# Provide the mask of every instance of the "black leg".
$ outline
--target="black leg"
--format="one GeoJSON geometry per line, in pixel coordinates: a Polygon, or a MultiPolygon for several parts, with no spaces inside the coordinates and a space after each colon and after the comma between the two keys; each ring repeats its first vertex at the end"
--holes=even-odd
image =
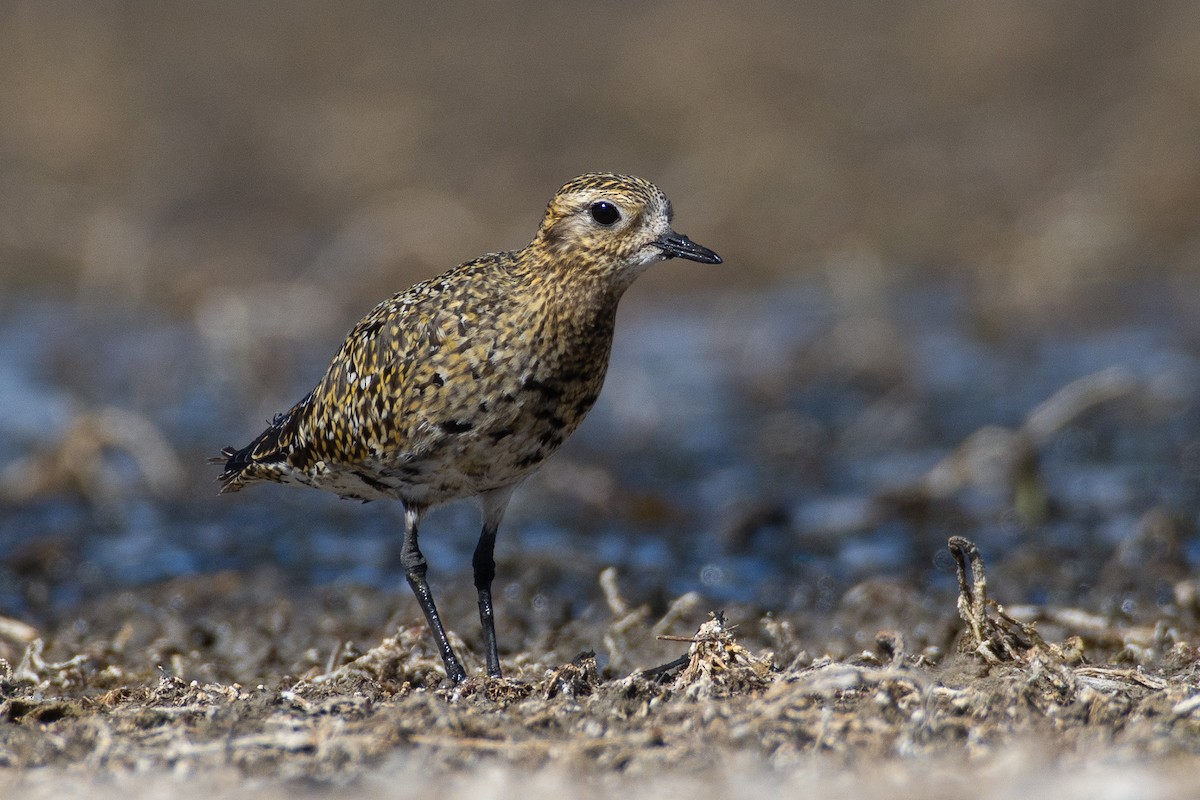
{"type": "Polygon", "coordinates": [[[502,674],[499,659],[491,589],[495,573],[494,547],[498,529],[514,487],[507,487],[482,494],[481,498],[484,518],[483,526],[477,546],[474,552],[472,563],[480,617],[486,651],[487,671],[490,677],[499,678],[502,674]]]}
{"type": "Polygon", "coordinates": [[[448,676],[455,684],[462,682],[466,677],[466,673],[455,654],[446,634],[426,579],[427,563],[419,548],[417,531],[422,511],[418,508],[405,508],[405,528],[401,556],[401,563],[405,570],[407,579],[427,620],[436,642],[448,676]]]}
{"type": "Polygon", "coordinates": [[[488,675],[492,677],[501,677],[491,591],[491,587],[495,574],[494,547],[497,530],[485,523],[473,556],[474,583],[478,596],[478,606],[486,650],[487,668],[488,675]]]}

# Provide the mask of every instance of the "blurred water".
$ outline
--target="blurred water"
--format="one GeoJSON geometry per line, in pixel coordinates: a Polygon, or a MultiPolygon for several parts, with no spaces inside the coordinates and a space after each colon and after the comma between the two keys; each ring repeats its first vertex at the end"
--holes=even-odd
{"type": "MultiPolygon", "coordinates": [[[[1161,566],[1169,573],[1193,567],[1200,552],[1195,529],[1200,467],[1197,342],[1168,290],[1149,292],[1113,321],[983,335],[956,287],[923,285],[857,308],[815,283],[764,292],[634,301],[623,311],[607,385],[592,415],[554,463],[519,490],[498,545],[502,581],[537,580],[539,594],[578,602],[595,595],[595,577],[604,566],[617,565],[633,593],[668,597],[696,589],[713,602],[752,601],[772,608],[827,607],[852,583],[869,578],[905,578],[944,588],[952,566],[938,556],[951,533],[975,538],[998,565],[1045,558],[1045,572],[1022,571],[1027,599],[1096,590],[1120,549],[1150,531],[1147,511],[1163,512],[1177,541],[1161,566]],[[1040,514],[1021,516],[1017,493],[1022,474],[1005,447],[1030,411],[1074,380],[1116,365],[1129,371],[1132,389],[1072,417],[1034,446],[1033,470],[1047,500],[1040,514]],[[943,478],[936,492],[927,479],[936,466],[943,478]],[[1008,429],[972,440],[985,425],[1008,429]]],[[[181,574],[277,565],[298,588],[337,581],[399,587],[403,581],[395,556],[401,522],[398,504],[354,504],[316,492],[269,486],[220,499],[206,457],[256,434],[267,417],[314,383],[338,337],[298,344],[267,340],[242,363],[194,324],[60,302],[15,297],[0,323],[0,612],[72,606],[105,587],[146,583],[181,574]],[[114,408],[147,422],[162,438],[110,430],[103,411],[114,408]],[[155,484],[175,458],[178,476],[155,484]]],[[[479,522],[469,503],[431,513],[421,540],[439,581],[466,574],[479,522]]]]}

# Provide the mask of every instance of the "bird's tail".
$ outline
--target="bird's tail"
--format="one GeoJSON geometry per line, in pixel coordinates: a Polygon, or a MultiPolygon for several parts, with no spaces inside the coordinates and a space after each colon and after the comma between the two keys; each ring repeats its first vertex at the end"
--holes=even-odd
{"type": "Polygon", "coordinates": [[[221,485],[220,494],[231,493],[239,490],[252,480],[261,477],[255,468],[261,463],[276,463],[285,459],[286,455],[277,451],[264,459],[258,452],[275,431],[273,427],[265,431],[250,444],[240,449],[233,446],[228,446],[222,449],[220,455],[209,458],[208,463],[224,465],[224,470],[217,478],[221,485]]]}
{"type": "Polygon", "coordinates": [[[217,478],[221,485],[219,492],[222,494],[237,491],[243,487],[245,482],[243,478],[246,469],[255,463],[253,453],[261,437],[251,444],[241,449],[231,446],[224,447],[221,451],[220,455],[209,458],[207,463],[224,465],[224,470],[217,478]]]}
{"type": "Polygon", "coordinates": [[[218,477],[221,487],[220,494],[238,491],[247,484],[259,480],[279,480],[278,475],[288,458],[295,440],[295,431],[299,413],[309,401],[311,394],[287,412],[277,414],[268,427],[248,445],[242,448],[228,446],[222,449],[220,455],[209,459],[209,463],[224,465],[224,471],[218,477]]]}

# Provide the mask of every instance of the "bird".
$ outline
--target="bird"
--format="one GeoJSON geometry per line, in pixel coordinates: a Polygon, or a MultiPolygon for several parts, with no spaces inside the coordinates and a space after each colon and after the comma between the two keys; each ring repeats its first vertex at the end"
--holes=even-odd
{"type": "Polygon", "coordinates": [[[597,399],[608,367],[618,302],[635,279],[654,263],[675,258],[720,265],[721,256],[672,229],[673,209],[666,195],[652,182],[630,175],[594,171],[569,180],[553,195],[532,241],[519,250],[489,253],[398,293],[376,306],[353,327],[315,388],[243,448],[227,447],[212,461],[224,464],[219,494],[232,493],[262,481],[307,486],[359,500],[399,499],[404,510],[400,564],[422,610],[450,681],[459,685],[467,675],[449,640],[427,581],[428,566],[417,539],[422,516],[433,506],[469,497],[478,500],[484,523],[471,560],[489,677],[502,678],[491,589],[495,575],[494,544],[513,490],[575,431],[597,399]]]}

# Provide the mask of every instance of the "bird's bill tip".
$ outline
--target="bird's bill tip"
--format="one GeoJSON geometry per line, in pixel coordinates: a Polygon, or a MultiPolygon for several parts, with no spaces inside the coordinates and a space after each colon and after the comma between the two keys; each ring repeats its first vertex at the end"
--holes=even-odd
{"type": "Polygon", "coordinates": [[[670,231],[657,240],[657,244],[668,258],[678,257],[706,264],[718,264],[723,263],[723,259],[715,252],[690,240],[687,236],[670,231]]]}

